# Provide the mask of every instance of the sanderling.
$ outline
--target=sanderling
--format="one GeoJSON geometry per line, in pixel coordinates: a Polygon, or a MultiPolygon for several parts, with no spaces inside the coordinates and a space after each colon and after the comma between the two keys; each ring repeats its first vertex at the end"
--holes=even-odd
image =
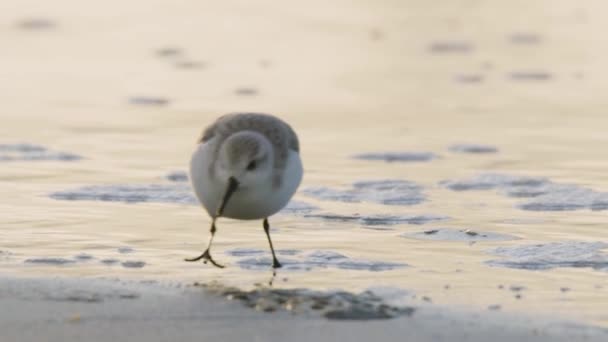
{"type": "Polygon", "coordinates": [[[302,163],[299,154],[299,142],[296,134],[287,123],[271,115],[252,113],[236,113],[222,116],[206,128],[192,157],[190,167],[190,174],[193,187],[199,201],[212,218],[208,248],[199,256],[185,261],[197,261],[203,259],[210,262],[217,267],[224,267],[215,262],[209,253],[216,230],[216,219],[221,216],[235,219],[248,220],[263,219],[263,227],[269,243],[273,259],[273,268],[282,267],[275,254],[269,231],[268,217],[276,213],[286,205],[300,184],[303,173],[302,163]]]}

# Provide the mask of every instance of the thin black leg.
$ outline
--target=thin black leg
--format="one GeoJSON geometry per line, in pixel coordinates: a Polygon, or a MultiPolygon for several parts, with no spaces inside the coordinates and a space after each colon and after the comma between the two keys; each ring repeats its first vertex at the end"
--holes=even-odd
{"type": "Polygon", "coordinates": [[[210,249],[213,241],[213,239],[217,230],[215,223],[215,218],[214,218],[211,225],[210,232],[211,233],[207,249],[199,256],[194,258],[186,259],[184,260],[190,262],[198,261],[202,259],[204,259],[204,263],[210,262],[210,263],[219,268],[224,268],[224,266],[215,262],[210,253],[210,249]]]}
{"type": "Polygon", "coordinates": [[[264,230],[266,234],[270,247],[272,254],[273,259],[273,263],[272,267],[276,269],[282,267],[277,258],[274,250],[272,241],[269,233],[270,227],[269,228],[268,218],[265,218],[263,222],[264,230]]]}

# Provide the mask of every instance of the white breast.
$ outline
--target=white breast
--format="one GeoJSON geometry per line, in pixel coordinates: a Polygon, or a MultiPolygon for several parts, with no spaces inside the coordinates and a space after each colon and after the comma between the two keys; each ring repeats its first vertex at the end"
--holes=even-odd
{"type": "MultiPolygon", "coordinates": [[[[297,189],[302,179],[303,169],[299,153],[290,150],[283,176],[282,186],[276,188],[271,184],[264,184],[244,190],[237,190],[233,195],[226,206],[223,215],[225,217],[247,220],[254,219],[261,219],[271,216],[285,207],[297,189]]],[[[209,168],[214,152],[214,138],[198,146],[192,156],[190,167],[190,177],[196,195],[199,201],[206,210],[210,216],[214,216],[227,185],[214,181],[209,174],[209,168]]]]}
{"type": "Polygon", "coordinates": [[[215,139],[211,139],[211,140],[198,146],[192,155],[190,166],[190,178],[195,194],[199,201],[211,216],[213,216],[219,204],[222,194],[223,189],[213,182],[209,173],[210,164],[213,159],[213,150],[212,146],[215,139]]]}

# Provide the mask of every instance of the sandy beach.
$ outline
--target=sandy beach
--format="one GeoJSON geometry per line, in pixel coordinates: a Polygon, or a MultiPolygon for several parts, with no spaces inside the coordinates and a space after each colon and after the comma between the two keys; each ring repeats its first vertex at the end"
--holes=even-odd
{"type": "Polygon", "coordinates": [[[145,284],[115,280],[87,280],[48,278],[3,278],[0,287],[0,304],[3,308],[0,320],[3,341],[57,341],[76,340],[99,341],[140,341],[203,340],[241,341],[245,340],[262,341],[334,341],[338,340],[363,341],[378,339],[385,341],[604,341],[608,336],[607,329],[587,327],[566,322],[533,317],[515,316],[497,312],[467,312],[428,305],[416,308],[414,313],[406,317],[384,320],[325,319],[316,315],[295,314],[288,311],[266,313],[246,308],[236,301],[215,296],[199,288],[157,284],[145,284]]]}
{"type": "Polygon", "coordinates": [[[558,341],[605,341],[608,324],[608,240],[606,236],[608,173],[605,91],[608,87],[605,2],[462,0],[440,3],[418,0],[276,2],[239,0],[209,3],[192,0],[108,1],[101,2],[20,0],[0,2],[0,308],[0,341],[217,340],[267,340],[558,341]],[[288,206],[269,219],[273,241],[282,265],[270,290],[258,287],[271,279],[269,251],[261,222],[219,219],[213,255],[226,269],[183,261],[203,252],[211,222],[194,197],[187,172],[190,156],[205,126],[222,114],[239,111],[271,113],[291,124],[299,136],[304,168],[304,181],[288,206]]]}

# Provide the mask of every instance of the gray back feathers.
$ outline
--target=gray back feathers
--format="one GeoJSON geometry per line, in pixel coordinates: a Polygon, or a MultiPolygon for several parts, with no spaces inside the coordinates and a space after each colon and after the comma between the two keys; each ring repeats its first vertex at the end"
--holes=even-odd
{"type": "Polygon", "coordinates": [[[249,130],[257,132],[266,136],[275,147],[280,147],[280,145],[285,145],[294,151],[299,152],[299,142],[297,136],[291,127],[283,121],[271,115],[258,113],[232,113],[221,116],[211,125],[205,129],[199,143],[205,142],[216,136],[221,136],[225,138],[236,132],[244,130],[249,130]]]}

